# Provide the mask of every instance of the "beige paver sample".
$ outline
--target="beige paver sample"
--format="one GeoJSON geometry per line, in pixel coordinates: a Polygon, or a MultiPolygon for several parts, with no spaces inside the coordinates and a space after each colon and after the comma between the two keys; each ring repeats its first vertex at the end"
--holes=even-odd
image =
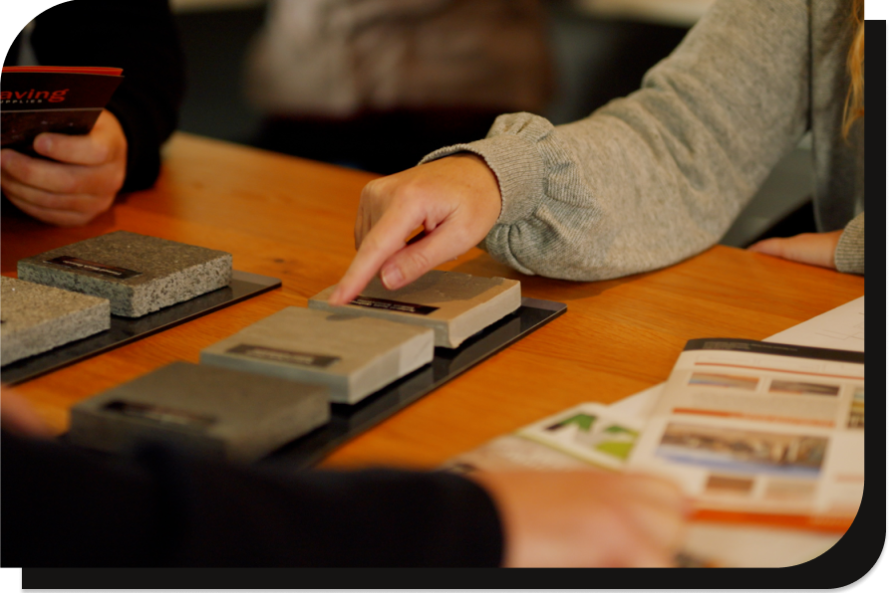
{"type": "Polygon", "coordinates": [[[355,403],[385,386],[430,362],[434,356],[433,331],[427,328],[368,317],[294,307],[288,307],[201,351],[201,363],[265,374],[292,380],[319,383],[329,387],[331,402],[355,403]]]}
{"type": "Polygon", "coordinates": [[[335,288],[330,287],[309,299],[309,307],[322,310],[335,310],[382,318],[432,328],[435,333],[435,345],[450,348],[457,348],[463,341],[518,309],[521,305],[521,291],[520,282],[499,277],[487,278],[462,273],[433,270],[406,287],[393,291],[387,290],[378,278],[374,279],[359,296],[349,304],[342,307],[332,307],[326,303],[335,288]]]}

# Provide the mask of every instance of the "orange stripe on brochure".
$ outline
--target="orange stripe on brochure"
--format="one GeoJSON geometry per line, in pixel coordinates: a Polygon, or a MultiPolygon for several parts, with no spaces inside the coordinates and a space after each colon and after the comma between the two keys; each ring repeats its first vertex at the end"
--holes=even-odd
{"type": "Polygon", "coordinates": [[[673,408],[672,413],[676,414],[699,415],[732,418],[736,418],[792,424],[831,427],[835,426],[834,421],[824,420],[814,420],[786,417],[728,412],[716,411],[688,408],[673,408]]]}
{"type": "Polygon", "coordinates": [[[715,363],[695,362],[694,366],[713,366],[760,370],[783,373],[809,375],[815,376],[837,378],[857,380],[863,380],[863,377],[857,376],[850,376],[830,374],[809,372],[810,371],[800,371],[762,367],[721,363],[715,363]]]}
{"type": "Polygon", "coordinates": [[[855,517],[826,517],[807,515],[796,515],[761,513],[743,512],[709,509],[699,509],[693,513],[691,520],[704,522],[708,521],[725,523],[749,525],[760,525],[811,530],[834,533],[845,533],[851,525],[855,517]]]}

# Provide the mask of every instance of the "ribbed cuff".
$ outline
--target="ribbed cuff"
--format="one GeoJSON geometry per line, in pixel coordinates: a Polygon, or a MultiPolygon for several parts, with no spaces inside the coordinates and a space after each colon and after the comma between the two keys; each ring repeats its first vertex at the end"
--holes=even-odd
{"type": "Polygon", "coordinates": [[[838,271],[846,273],[863,274],[865,269],[864,262],[865,245],[864,240],[864,213],[862,212],[847,225],[839,240],[835,252],[835,262],[838,271]]]}

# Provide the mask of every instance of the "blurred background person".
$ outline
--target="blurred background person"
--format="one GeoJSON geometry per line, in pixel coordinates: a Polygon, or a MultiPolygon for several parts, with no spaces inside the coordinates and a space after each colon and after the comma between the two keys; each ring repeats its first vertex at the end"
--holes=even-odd
{"type": "Polygon", "coordinates": [[[316,160],[338,163],[380,173],[391,173],[414,165],[425,152],[436,147],[484,135],[498,114],[508,110],[542,113],[551,98],[554,81],[545,14],[538,0],[271,0],[264,25],[249,51],[245,86],[248,99],[268,116],[255,142],[256,146],[316,160]]]}
{"type": "MultiPolygon", "coordinates": [[[[645,72],[674,49],[694,23],[705,13],[713,0],[535,0],[536,9],[521,8],[522,3],[478,0],[466,8],[453,0],[407,2],[356,0],[293,0],[301,11],[297,16],[313,24],[295,38],[325,48],[338,47],[340,54],[353,56],[362,69],[358,75],[384,73],[400,50],[374,53],[354,45],[358,39],[374,38],[373,32],[388,26],[394,39],[401,35],[391,23],[436,26],[445,18],[452,26],[466,10],[485,19],[485,28],[501,21],[524,34],[507,35],[499,29],[494,37],[512,40],[509,52],[528,52],[529,31],[538,31],[549,65],[550,89],[542,107],[512,106],[540,115],[557,125],[582,119],[611,100],[637,90],[645,72]],[[318,30],[328,20],[336,33],[318,30]],[[529,14],[537,14],[539,24],[528,23],[529,14]],[[510,12],[495,8],[502,3],[510,12]]],[[[189,92],[181,111],[180,129],[207,136],[300,154],[292,144],[303,144],[301,155],[385,174],[399,152],[406,167],[417,164],[439,128],[460,141],[484,136],[488,126],[479,122],[477,132],[456,123],[476,119],[465,115],[478,109],[460,109],[463,118],[451,117],[453,109],[432,105],[420,108],[422,112],[447,113],[438,118],[422,116],[433,129],[398,122],[417,122],[416,109],[398,109],[404,116],[390,117],[366,101],[351,115],[320,113],[316,108],[300,107],[301,111],[271,110],[253,97],[253,85],[264,46],[272,37],[289,38],[268,33],[273,28],[287,28],[276,16],[279,3],[262,0],[171,0],[187,56],[189,92]],[[278,132],[267,124],[279,118],[295,119],[300,133],[278,132]],[[387,140],[396,128],[406,131],[395,142],[387,140]]],[[[815,230],[811,198],[816,188],[810,140],[808,136],[776,166],[755,197],[720,240],[723,245],[743,247],[765,236],[792,234],[815,230]],[[769,228],[783,220],[781,232],[769,228]]],[[[463,38],[458,27],[451,36],[422,36],[417,43],[429,38],[444,42],[452,53],[490,64],[486,39],[472,50],[472,44],[456,45],[463,38]]],[[[528,81],[541,80],[542,61],[538,67],[523,71],[528,81]]],[[[470,32],[485,30],[481,23],[463,21],[470,32]]],[[[314,98],[333,91],[308,88],[314,98]]],[[[456,64],[460,61],[441,59],[435,64],[456,64]]],[[[435,140],[446,146],[452,139],[439,137],[435,140]]],[[[343,63],[340,56],[323,63],[343,63]]],[[[395,47],[413,47],[404,41],[395,47]]],[[[306,53],[303,45],[292,51],[306,53]]],[[[492,119],[489,113],[478,120],[492,119]]]]}

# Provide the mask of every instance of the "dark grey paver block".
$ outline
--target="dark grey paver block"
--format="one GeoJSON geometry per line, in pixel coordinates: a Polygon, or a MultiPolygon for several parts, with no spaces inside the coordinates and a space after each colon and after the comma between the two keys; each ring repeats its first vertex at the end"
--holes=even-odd
{"type": "Polygon", "coordinates": [[[232,257],[229,253],[124,231],[117,231],[23,259],[18,262],[18,274],[21,279],[109,299],[112,314],[127,317],[139,317],[166,307],[195,297],[228,285],[232,275],[232,257]]]}
{"type": "Polygon", "coordinates": [[[262,457],[290,441],[329,421],[330,411],[325,387],[216,367],[176,362],[72,406],[69,438],[76,444],[106,451],[121,451],[147,439],[185,447],[206,454],[238,461],[252,461],[262,457]]]}

